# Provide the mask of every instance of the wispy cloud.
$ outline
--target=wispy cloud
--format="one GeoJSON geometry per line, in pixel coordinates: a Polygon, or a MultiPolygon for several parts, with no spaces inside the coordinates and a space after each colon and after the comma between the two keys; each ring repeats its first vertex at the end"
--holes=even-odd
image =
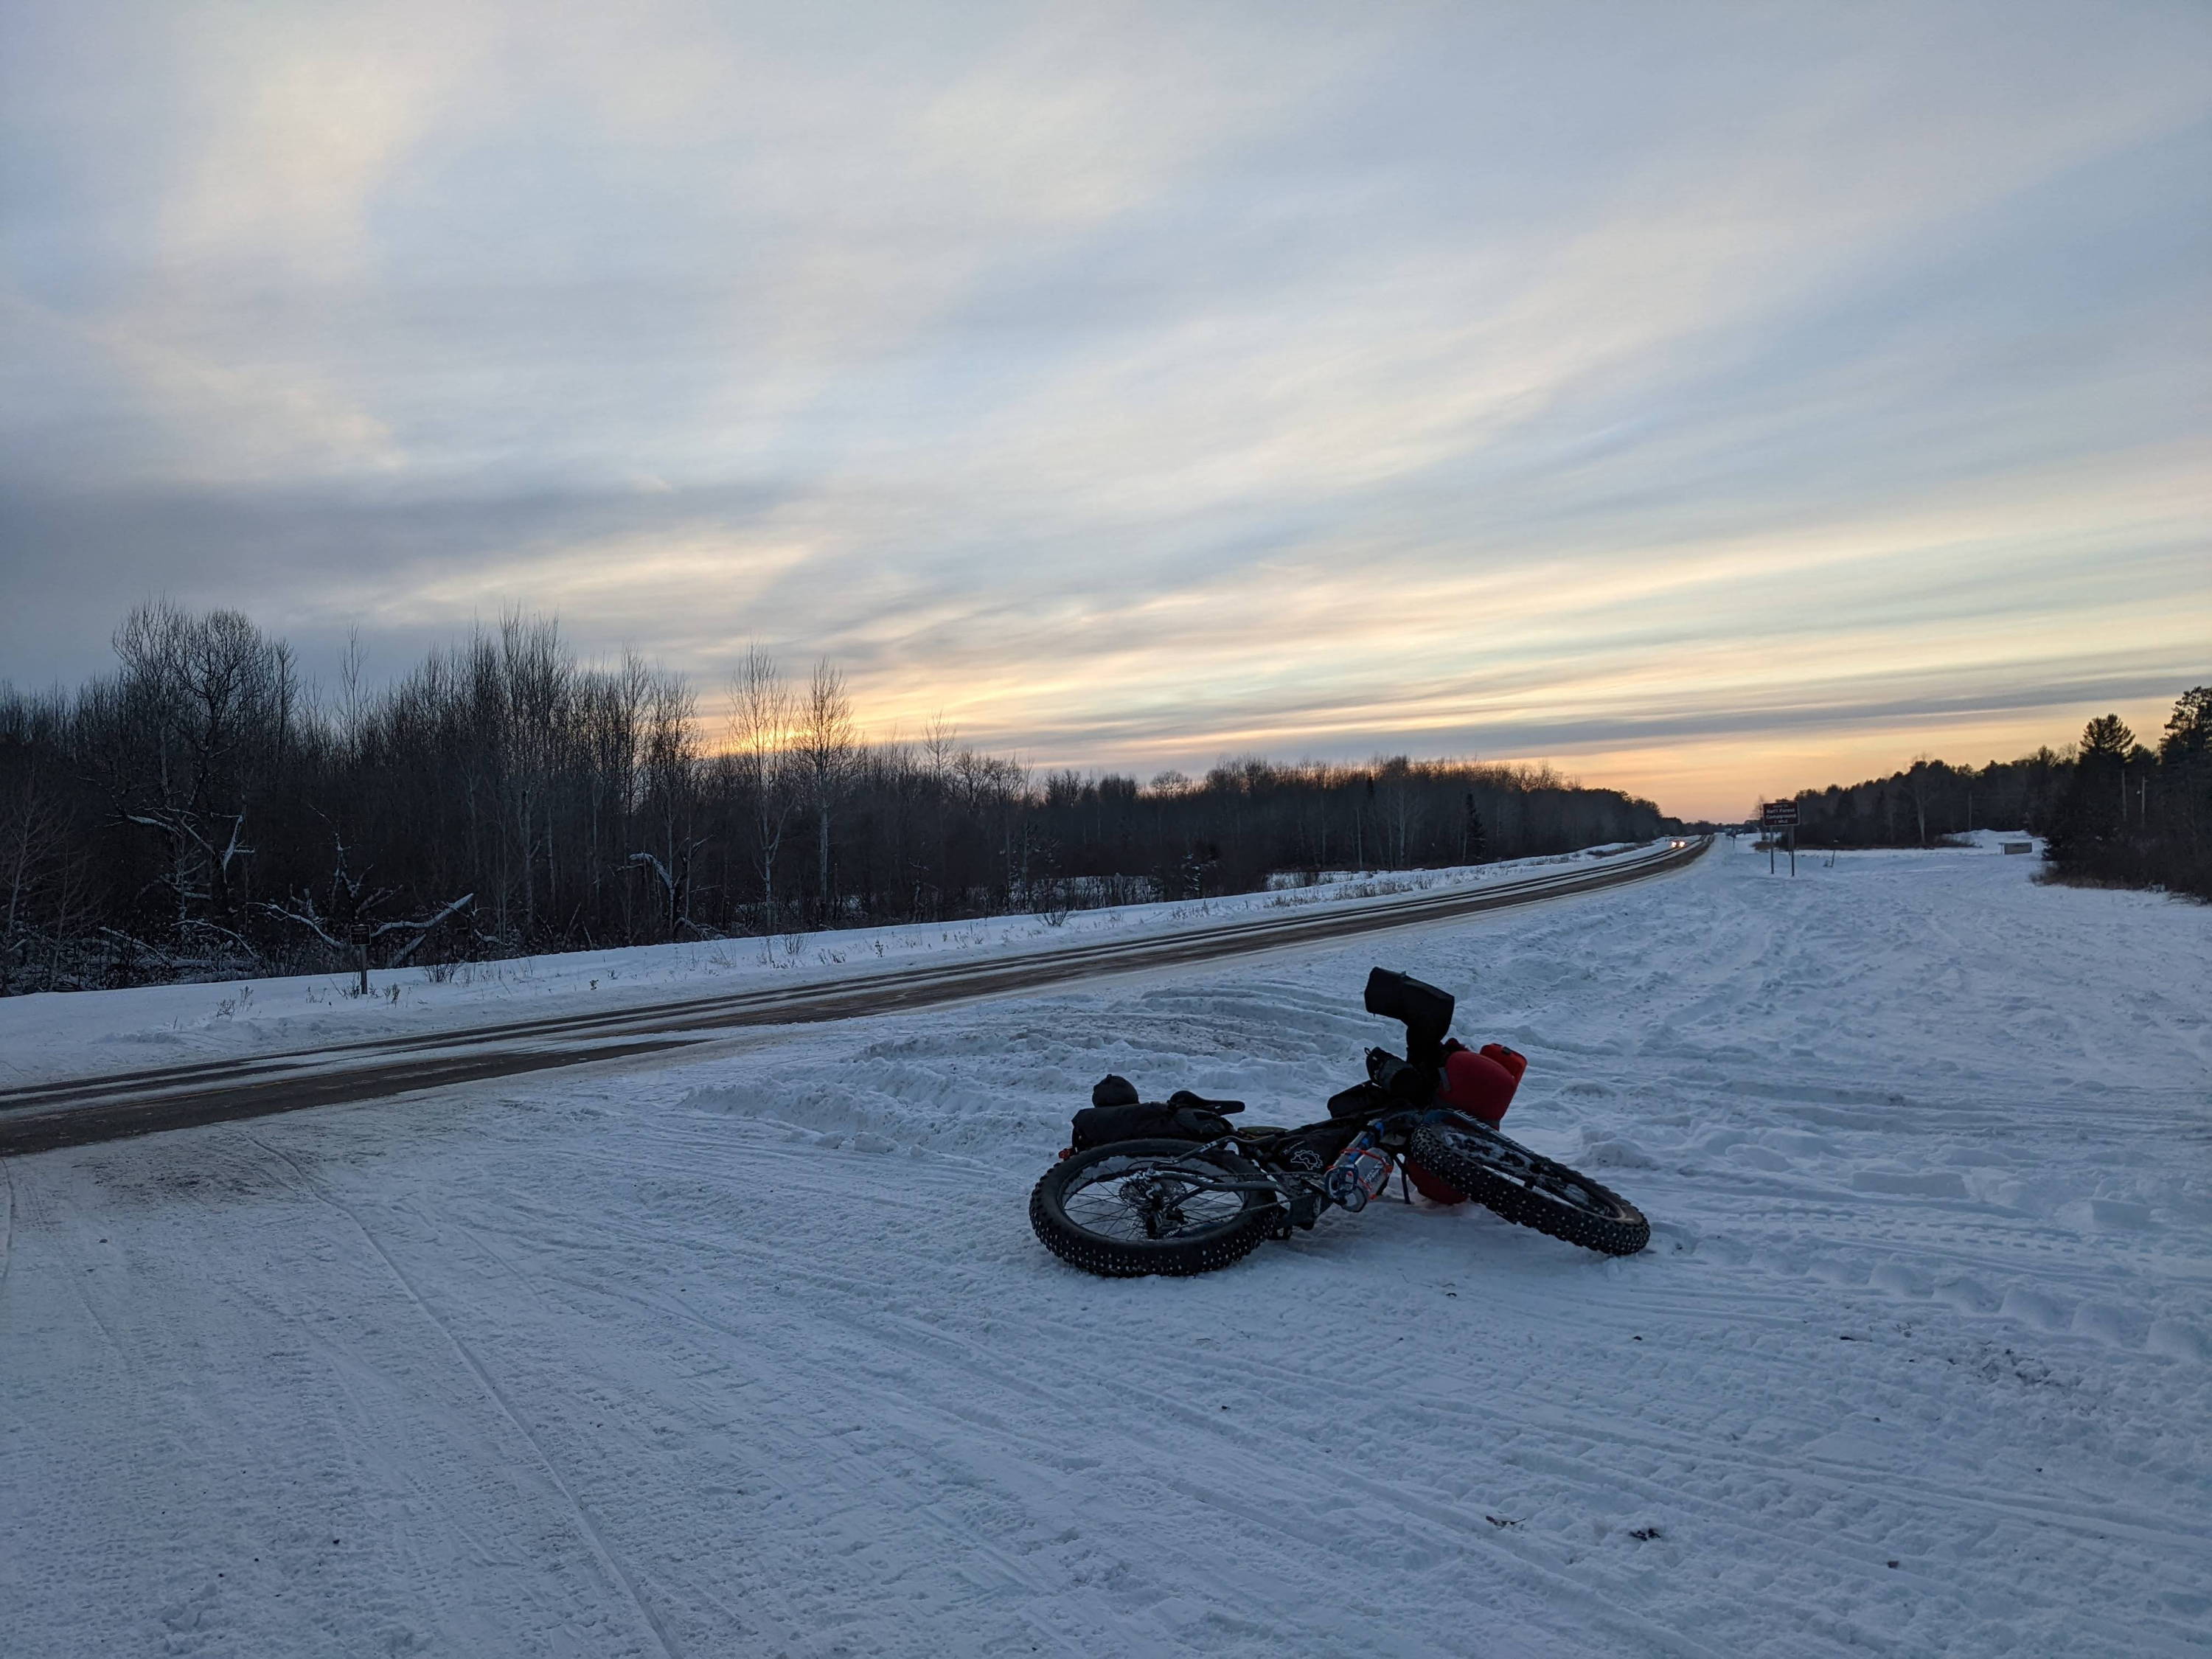
{"type": "Polygon", "coordinates": [[[1379,9],[1335,16],[1228,9],[731,9],[657,0],[640,7],[23,8],[0,27],[0,149],[12,211],[1,230],[0,672],[33,679],[94,670],[117,611],[149,591],[246,607],[310,644],[361,621],[390,664],[511,603],[555,610],[592,649],[635,643],[714,682],[747,641],[840,658],[884,726],[947,713],[975,737],[1055,762],[1187,766],[1231,749],[1346,754],[1395,746],[1553,757],[1702,811],[1889,749],[2054,736],[2096,698],[2149,700],[2210,674],[2211,25],[2202,12],[2067,7],[1379,9]]]}

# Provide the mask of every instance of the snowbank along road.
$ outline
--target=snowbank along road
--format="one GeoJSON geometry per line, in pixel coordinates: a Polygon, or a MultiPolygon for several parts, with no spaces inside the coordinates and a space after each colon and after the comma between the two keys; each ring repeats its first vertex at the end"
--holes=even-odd
{"type": "Polygon", "coordinates": [[[1611,887],[1681,867],[1705,851],[1703,840],[1623,854],[1599,866],[1508,873],[1505,878],[1373,902],[1332,903],[1176,929],[1166,934],[1022,952],[994,960],[854,975],[842,983],[783,988],[608,1009],[592,1008],[528,1020],[62,1081],[0,1090],[0,1156],[594,1062],[636,1057],[705,1042],[736,1028],[835,1020],[949,1002],[1112,972],[1200,961],[1418,923],[1611,887]]]}
{"type": "Polygon", "coordinates": [[[1676,878],[1400,933],[849,1023],[767,1031],[636,1073],[556,1073],[5,1160],[0,1310],[0,1649],[15,1659],[89,1654],[475,1655],[2202,1655],[2212,1622],[2212,1102],[2204,978],[2212,913],[2139,895],[2033,888],[2027,861],[1984,852],[1862,854],[1770,879],[1764,857],[1723,846],[1676,878]],[[1358,1008],[1365,969],[1380,959],[1455,991],[1464,1037],[1510,1042],[1534,1062],[1507,1129],[1622,1188],[1656,1223],[1652,1250],[1610,1262],[1466,1211],[1380,1203],[1204,1279],[1102,1282],[1064,1267],[1029,1236],[1024,1200],[1099,1073],[1242,1097],[1276,1121],[1317,1107],[1383,1031],[1358,1008]]]}

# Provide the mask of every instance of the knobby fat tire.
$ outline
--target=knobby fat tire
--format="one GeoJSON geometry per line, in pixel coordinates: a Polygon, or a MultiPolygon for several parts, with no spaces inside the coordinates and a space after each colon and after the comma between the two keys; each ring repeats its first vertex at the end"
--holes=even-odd
{"type": "Polygon", "coordinates": [[[1642,1251],[1650,1241],[1650,1223],[1634,1206],[1608,1188],[1555,1160],[1547,1159],[1511,1141],[1514,1153],[1540,1172],[1570,1181],[1590,1194],[1598,1207],[1585,1208],[1523,1183],[1483,1161],[1480,1151],[1486,1138],[1431,1124],[1416,1131],[1409,1150],[1413,1159],[1506,1220],[1609,1255],[1626,1256],[1642,1251]]]}
{"type": "Polygon", "coordinates": [[[1032,1228],[1047,1248],[1068,1264],[1103,1277],[1188,1276],[1225,1267],[1240,1260],[1278,1231],[1278,1207],[1265,1193],[1245,1192],[1239,1212],[1216,1227],[1188,1237],[1147,1241],[1121,1240],[1090,1231],[1067,1216],[1064,1202],[1069,1192],[1086,1185],[1082,1177],[1107,1158],[1156,1158],[1163,1162],[1201,1161],[1237,1180],[1264,1180],[1257,1168],[1224,1150],[1199,1153],[1192,1142],[1167,1140],[1135,1140],[1097,1146],[1067,1158],[1046,1172],[1033,1190],[1030,1210],[1032,1228]]]}

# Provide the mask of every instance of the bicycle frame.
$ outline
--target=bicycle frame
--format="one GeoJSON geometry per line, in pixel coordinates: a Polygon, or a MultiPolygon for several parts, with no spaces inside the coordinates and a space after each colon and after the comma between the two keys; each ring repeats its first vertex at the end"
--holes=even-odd
{"type": "Polygon", "coordinates": [[[1600,1182],[1503,1134],[1492,1114],[1439,1103],[1452,1000],[1434,987],[1379,969],[1369,978],[1367,1009],[1405,1022],[1411,1060],[1377,1048],[1366,1053],[1366,1079],[1328,1099],[1327,1118],[1291,1127],[1232,1123],[1243,1102],[1204,1100],[1178,1090],[1158,1116],[1145,1108],[1131,1121],[1096,1114],[1134,1102],[1134,1086],[1109,1076],[1095,1092],[1091,1115],[1077,1114],[1073,1146],[1031,1192],[1030,1225],[1048,1249],[1073,1266],[1108,1278],[1210,1272],[1238,1261],[1264,1240],[1313,1227],[1329,1207],[1362,1209],[1388,1189],[1387,1168],[1377,1183],[1375,1156],[1362,1152],[1356,1186],[1338,1182],[1343,1202],[1330,1195],[1330,1178],[1360,1138],[1400,1171],[1408,1200],[1414,1187],[1443,1205],[1473,1200],[1508,1222],[1607,1255],[1632,1255],[1648,1246],[1650,1225],[1636,1206],[1600,1182]],[[1210,1108],[1212,1121],[1192,1121],[1184,1108],[1210,1108]],[[1115,1156],[1122,1139],[1137,1150],[1115,1156]],[[1078,1213],[1076,1198],[1094,1192],[1078,1213]]]}
{"type": "Polygon", "coordinates": [[[1285,1212],[1284,1225],[1310,1229],[1324,1212],[1338,1205],[1327,1191],[1324,1176],[1329,1165],[1354,1139],[1370,1129],[1378,1130],[1377,1143],[1395,1159],[1402,1159],[1418,1127],[1447,1120],[1488,1133],[1495,1133],[1487,1125],[1447,1107],[1401,1107],[1370,1118],[1343,1116],[1278,1131],[1237,1131],[1208,1142],[1194,1144],[1184,1157],[1195,1159],[1206,1152],[1221,1151],[1257,1165],[1263,1176],[1260,1181],[1244,1181],[1208,1175],[1194,1180],[1178,1173],[1182,1197],[1203,1193],[1269,1192],[1285,1212]],[[1279,1146],[1320,1133],[1321,1140],[1338,1143],[1328,1159],[1314,1169],[1289,1168],[1276,1156],[1279,1146]]]}

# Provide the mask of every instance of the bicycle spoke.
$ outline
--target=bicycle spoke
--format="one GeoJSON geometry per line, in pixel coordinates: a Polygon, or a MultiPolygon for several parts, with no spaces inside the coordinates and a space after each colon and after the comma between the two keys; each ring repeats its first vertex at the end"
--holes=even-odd
{"type": "Polygon", "coordinates": [[[1228,1184],[1209,1171],[1179,1164],[1141,1164],[1117,1169],[1103,1164],[1091,1179],[1066,1194],[1062,1202],[1070,1219],[1088,1231],[1109,1237],[1152,1242],[1215,1228],[1237,1218],[1243,1206],[1243,1193],[1249,1183],[1228,1184]]]}

